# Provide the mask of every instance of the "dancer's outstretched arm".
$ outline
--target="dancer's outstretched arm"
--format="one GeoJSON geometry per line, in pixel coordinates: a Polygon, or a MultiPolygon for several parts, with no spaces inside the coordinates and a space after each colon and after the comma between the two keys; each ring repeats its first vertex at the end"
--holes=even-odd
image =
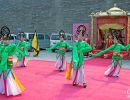
{"type": "Polygon", "coordinates": [[[106,49],[99,52],[95,54],[92,54],[92,57],[100,56],[104,53],[111,50],[115,47],[116,44],[111,45],[108,49],[107,47],[106,49]]]}
{"type": "Polygon", "coordinates": [[[127,50],[130,49],[130,44],[129,44],[125,46],[126,51],[127,50]]]}
{"type": "Polygon", "coordinates": [[[72,50],[73,47],[68,43],[66,41],[67,46],[67,50],[68,49],[72,50]]]}
{"type": "Polygon", "coordinates": [[[51,46],[50,48],[46,48],[47,51],[50,51],[58,46],[60,42],[57,42],[57,43],[51,46]]]}

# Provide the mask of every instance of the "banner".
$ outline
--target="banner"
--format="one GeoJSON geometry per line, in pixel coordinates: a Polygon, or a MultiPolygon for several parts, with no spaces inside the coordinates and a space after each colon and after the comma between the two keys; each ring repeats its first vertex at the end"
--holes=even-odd
{"type": "Polygon", "coordinates": [[[34,56],[38,56],[40,49],[39,51],[39,46],[38,41],[37,32],[35,31],[32,41],[32,46],[34,50],[34,56]]]}

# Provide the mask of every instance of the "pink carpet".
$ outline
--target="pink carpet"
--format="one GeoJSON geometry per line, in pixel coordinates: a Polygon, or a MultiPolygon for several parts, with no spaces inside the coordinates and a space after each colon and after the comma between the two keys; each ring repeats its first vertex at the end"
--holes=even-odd
{"type": "Polygon", "coordinates": [[[56,62],[47,62],[38,60],[34,60],[29,62],[28,67],[24,68],[14,68],[15,72],[19,79],[25,87],[26,89],[24,93],[18,96],[12,97],[7,97],[4,95],[0,95],[0,100],[130,100],[130,70],[128,69],[122,69],[118,78],[109,78],[104,76],[104,71],[105,71],[107,67],[105,67],[109,64],[110,60],[106,59],[96,58],[86,61],[85,62],[85,73],[86,79],[88,86],[87,88],[83,88],[80,86],[72,86],[72,81],[66,80],[65,77],[65,72],[60,72],[55,69],[54,64],[56,62]]]}

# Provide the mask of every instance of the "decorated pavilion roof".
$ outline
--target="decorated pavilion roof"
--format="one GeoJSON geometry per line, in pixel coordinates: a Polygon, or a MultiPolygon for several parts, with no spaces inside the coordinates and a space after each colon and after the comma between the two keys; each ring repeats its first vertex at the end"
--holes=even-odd
{"type": "Polygon", "coordinates": [[[130,16],[130,12],[126,11],[125,11],[122,9],[116,6],[118,5],[114,4],[114,7],[113,7],[106,11],[100,11],[95,13],[91,13],[91,16],[99,17],[102,16],[130,16]]]}

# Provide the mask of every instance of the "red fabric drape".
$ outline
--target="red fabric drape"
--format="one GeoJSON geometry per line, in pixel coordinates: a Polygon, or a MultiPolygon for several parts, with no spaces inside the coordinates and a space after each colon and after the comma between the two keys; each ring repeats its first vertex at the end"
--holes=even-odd
{"type": "Polygon", "coordinates": [[[123,26],[127,26],[128,18],[127,16],[123,16],[115,17],[107,16],[109,17],[97,17],[96,20],[97,25],[110,24],[115,23],[123,25],[123,26]]]}
{"type": "MultiPolygon", "coordinates": [[[[98,41],[97,38],[98,40],[97,36],[98,38],[98,33],[99,27],[100,25],[109,24],[119,24],[123,26],[124,26],[124,30],[125,38],[124,38],[126,41],[124,43],[126,46],[127,42],[127,27],[128,23],[127,25],[128,21],[128,17],[126,16],[107,16],[103,17],[97,17],[96,20],[96,29],[97,27],[96,31],[97,29],[96,34],[96,42],[99,42],[98,41]]],[[[97,46],[97,44],[99,43],[96,43],[96,48],[97,46]]]]}

